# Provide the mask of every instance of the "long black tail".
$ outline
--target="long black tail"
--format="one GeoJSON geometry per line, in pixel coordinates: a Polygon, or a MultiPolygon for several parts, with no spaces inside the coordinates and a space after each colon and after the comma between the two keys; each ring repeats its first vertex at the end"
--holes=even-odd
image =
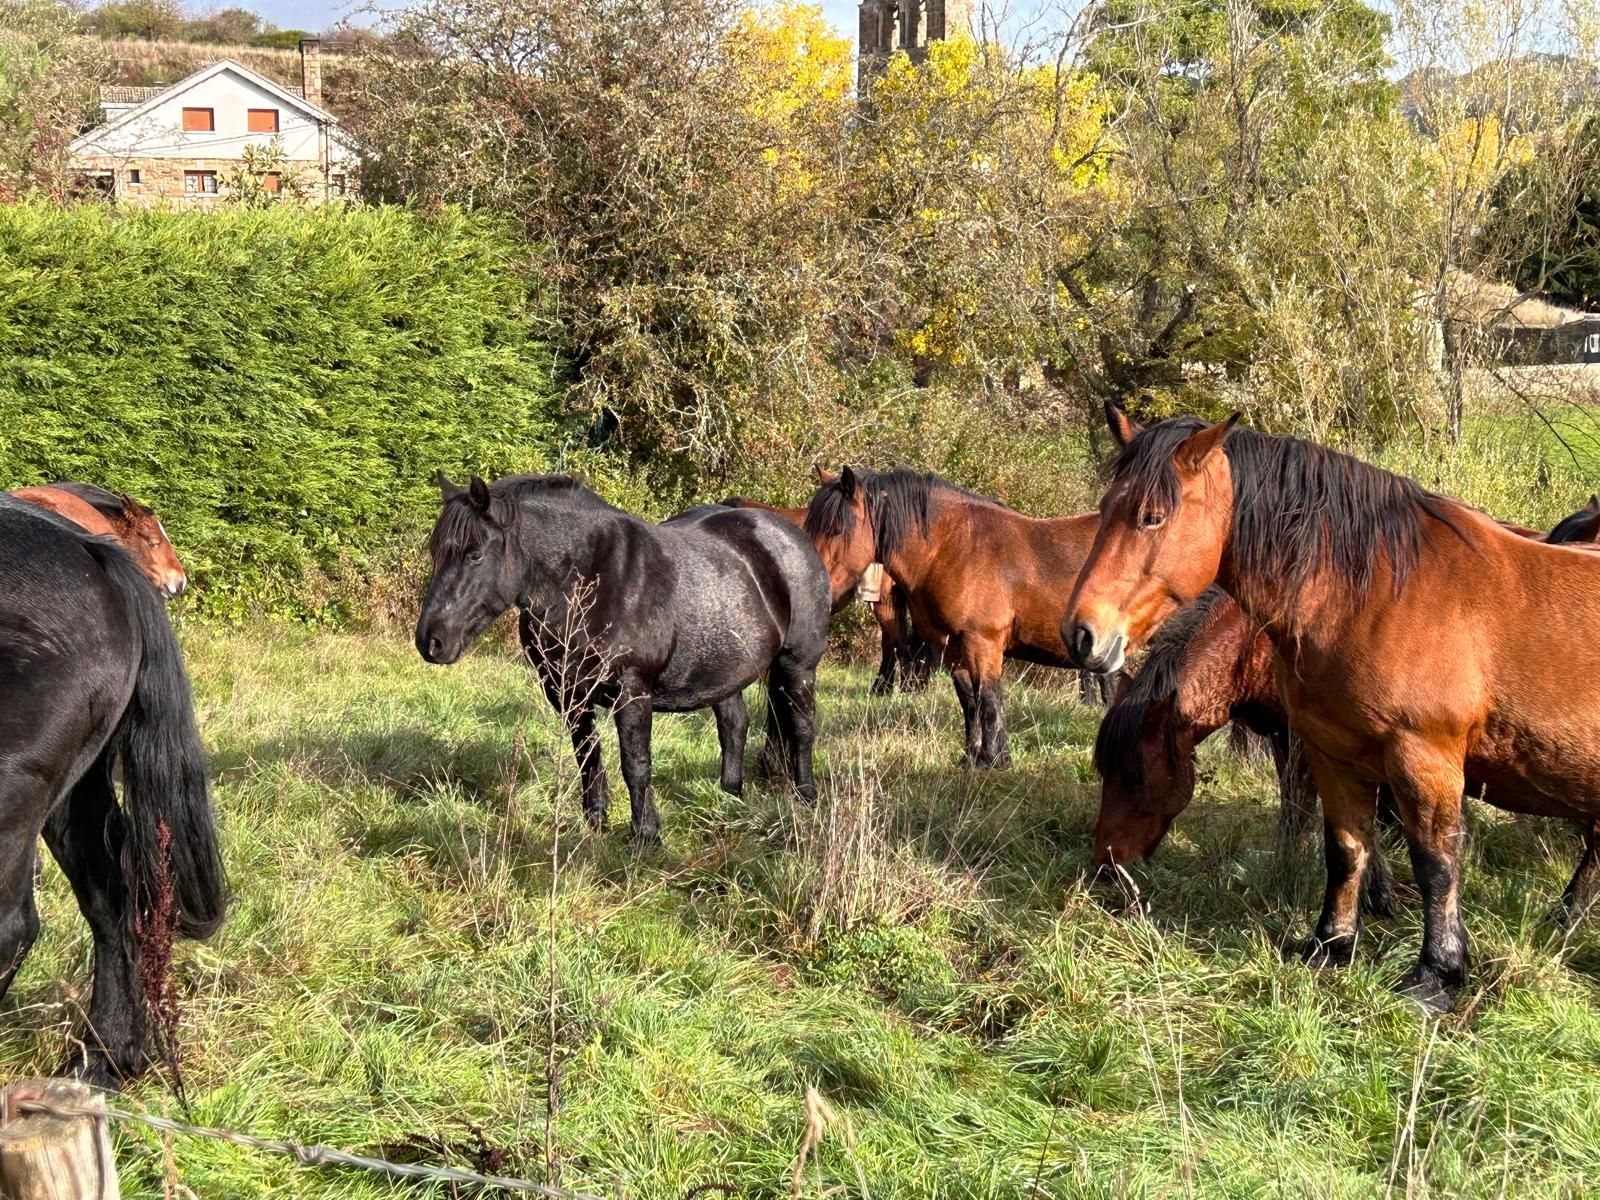
{"type": "Polygon", "coordinates": [[[136,912],[147,916],[162,910],[167,890],[176,930],[187,937],[206,938],[220,926],[225,916],[225,879],[209,798],[207,766],[193,712],[190,684],[162,600],[128,555],[112,543],[91,539],[85,544],[119,592],[143,648],[131,700],[118,732],[127,827],[124,867],[137,894],[136,912]]]}

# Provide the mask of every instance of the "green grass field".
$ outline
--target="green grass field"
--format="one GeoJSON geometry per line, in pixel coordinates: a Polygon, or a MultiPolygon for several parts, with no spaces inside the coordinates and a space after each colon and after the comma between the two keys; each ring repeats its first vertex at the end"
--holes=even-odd
{"type": "MultiPolygon", "coordinates": [[[[1414,890],[1400,919],[1373,925],[1352,970],[1317,975],[1281,952],[1309,929],[1320,887],[1313,867],[1285,894],[1267,854],[1275,819],[1268,771],[1207,746],[1200,798],[1138,880],[1149,916],[1119,916],[1082,882],[1096,793],[1088,752],[1097,718],[1059,675],[1014,682],[1008,698],[1016,768],[981,776],[958,768],[958,711],[942,680],[924,697],[870,700],[866,670],[829,666],[821,682],[820,801],[813,811],[756,788],[741,802],[716,790],[716,740],[708,715],[657,718],[656,771],[666,845],[641,857],[627,852],[624,793],[605,836],[583,832],[565,740],[510,654],[487,645],[452,669],[426,668],[403,639],[267,626],[235,631],[185,630],[236,901],[220,936],[180,951],[185,1069],[193,1120],[302,1141],[492,1167],[608,1196],[676,1199],[701,1182],[728,1181],[738,1197],[828,1197],[1325,1196],[1580,1196],[1600,1174],[1600,925],[1563,939],[1544,922],[1574,861],[1575,839],[1563,826],[1479,814],[1464,896],[1476,951],[1472,993],[1460,1012],[1434,1025],[1388,991],[1418,944],[1414,890]],[[810,1086],[822,1135],[795,1182],[810,1086]]],[[[231,1146],[120,1131],[125,1196],[448,1197],[448,1189],[307,1168],[231,1146]]],[[[0,1055],[13,1076],[53,1067],[85,995],[89,939],[53,864],[43,879],[45,934],[5,1003],[0,1055]]],[[[152,1080],[123,1102],[160,1110],[164,1092],[152,1080]]]]}

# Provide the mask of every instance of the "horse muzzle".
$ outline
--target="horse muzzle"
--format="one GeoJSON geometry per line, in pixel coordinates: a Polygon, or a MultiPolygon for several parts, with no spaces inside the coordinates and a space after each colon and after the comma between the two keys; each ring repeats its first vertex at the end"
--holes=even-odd
{"type": "Polygon", "coordinates": [[[1126,661],[1126,639],[1121,631],[1114,631],[1107,635],[1101,635],[1086,622],[1079,621],[1063,637],[1072,663],[1080,669],[1109,675],[1120,670],[1126,661]]]}
{"type": "Polygon", "coordinates": [[[182,595],[186,589],[187,580],[185,575],[180,574],[169,575],[158,587],[164,597],[169,600],[175,599],[182,595]]]}
{"type": "Polygon", "coordinates": [[[455,663],[463,654],[465,639],[439,627],[439,622],[420,621],[415,636],[415,645],[423,660],[436,665],[449,665],[455,663]]]}

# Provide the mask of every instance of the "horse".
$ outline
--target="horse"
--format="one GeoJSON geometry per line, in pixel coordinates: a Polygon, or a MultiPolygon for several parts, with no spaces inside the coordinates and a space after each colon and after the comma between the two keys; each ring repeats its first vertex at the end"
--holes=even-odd
{"type": "Polygon", "coordinates": [[[898,469],[879,474],[846,468],[816,491],[808,508],[807,527],[819,544],[832,540],[856,557],[879,561],[905,595],[913,621],[922,636],[945,645],[944,654],[965,719],[965,758],[979,768],[1001,768],[1011,765],[1001,685],[1004,658],[1060,667],[1072,666],[1059,634],[1059,597],[1069,590],[1093,540],[1098,517],[1093,513],[1050,519],[1031,518],[933,475],[898,469]]]}
{"type": "MultiPolygon", "coordinates": [[[[883,575],[877,598],[867,602],[880,631],[880,666],[869,690],[872,696],[892,695],[898,674],[902,688],[909,693],[926,689],[939,650],[921,636],[911,623],[903,592],[895,587],[892,578],[883,575]]],[[[838,539],[820,538],[813,541],[829,574],[832,597],[832,613],[837,614],[858,594],[871,562],[857,563],[845,553],[847,546],[838,539]]],[[[719,503],[726,507],[759,509],[774,513],[805,529],[807,509],[782,507],[743,497],[727,497],[719,503]]],[[[825,480],[830,477],[818,467],[818,475],[825,480]]]]}
{"type": "Polygon", "coordinates": [[[205,939],[221,925],[225,910],[223,870],[209,801],[207,771],[180,651],[159,597],[125,550],[29,503],[0,497],[0,693],[0,802],[7,835],[0,847],[0,996],[4,996],[37,936],[39,920],[33,894],[40,835],[66,875],[93,936],[93,985],[85,1034],[68,1068],[97,1084],[114,1086],[142,1071],[153,1020],[150,997],[161,996],[171,934],[205,939]],[[120,804],[114,782],[119,767],[123,786],[120,804]]]}
{"type": "Polygon", "coordinates": [[[1591,734],[1600,711],[1600,648],[1590,636],[1600,618],[1600,558],[1578,548],[1530,541],[1463,503],[1425,491],[1411,480],[1307,441],[1184,416],[1143,428],[1113,405],[1106,416],[1120,453],[1100,508],[1100,529],[1066,606],[1061,629],[1078,665],[1103,670],[1120,665],[1128,646],[1144,640],[1168,610],[1218,583],[1271,638],[1284,708],[1301,741],[1323,808],[1328,879],[1323,910],[1304,958],[1317,966],[1349,963],[1361,932],[1358,893],[1372,853],[1376,792],[1387,786],[1405,834],[1424,908],[1424,931],[1418,959],[1396,985],[1432,1013],[1450,1010],[1467,979],[1470,946],[1461,912],[1459,854],[1462,794],[1471,786],[1500,808],[1579,821],[1589,830],[1583,858],[1562,900],[1568,914],[1596,857],[1595,821],[1600,820],[1600,744],[1591,734]]]}
{"type": "MultiPolygon", "coordinates": [[[[1199,744],[1228,723],[1265,740],[1270,745],[1280,784],[1279,846],[1283,850],[1298,844],[1317,799],[1308,772],[1295,746],[1276,681],[1271,640],[1228,595],[1214,586],[1164,624],[1152,640],[1142,663],[1107,712],[1095,738],[1094,763],[1102,781],[1101,803],[1096,821],[1092,865],[1097,869],[1147,859],[1162,841],[1173,819],[1192,802],[1194,785],[1194,753],[1199,744]]],[[[1523,536],[1548,542],[1593,544],[1600,535],[1600,500],[1592,499],[1589,505],[1561,521],[1547,533],[1503,522],[1503,526],[1523,536]]],[[[1366,897],[1368,911],[1387,916],[1392,888],[1385,856],[1374,854],[1366,897]]],[[[1581,897],[1591,897],[1600,887],[1599,879],[1577,889],[1581,897]]]]}
{"type": "Polygon", "coordinates": [[[826,644],[830,605],[828,575],[809,539],[790,522],[766,511],[705,506],[656,526],[618,509],[570,476],[514,475],[489,484],[474,476],[464,490],[438,475],[443,509],[429,540],[433,572],[416,626],[415,645],[426,662],[444,665],[457,661],[468,644],[507,609],[518,608],[520,640],[550,703],[567,726],[581,774],[583,811],[592,829],[605,828],[609,792],[594,717],[595,706],[610,707],[616,727],[623,773],[630,795],[635,845],[659,842],[659,823],[651,781],[652,713],[712,708],[718,725],[723,790],[740,795],[748,718],[742,689],[765,674],[768,688],[768,745],[801,798],[815,800],[812,760],[816,670],[826,644]]]}
{"type": "Polygon", "coordinates": [[[17,489],[10,495],[56,513],[80,526],[89,533],[113,537],[131,556],[153,585],[168,599],[179,597],[186,588],[186,574],[161,522],[152,511],[130,496],[117,494],[92,484],[63,481],[44,486],[17,489]]]}

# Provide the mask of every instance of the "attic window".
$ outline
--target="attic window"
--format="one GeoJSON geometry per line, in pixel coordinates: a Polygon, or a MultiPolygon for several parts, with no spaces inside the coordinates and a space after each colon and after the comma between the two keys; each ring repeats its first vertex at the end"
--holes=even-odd
{"type": "Polygon", "coordinates": [[[247,131],[257,133],[275,133],[279,131],[279,109],[253,109],[247,110],[247,131]]]}
{"type": "Polygon", "coordinates": [[[182,127],[185,132],[211,132],[215,131],[214,110],[210,108],[193,108],[185,107],[182,111],[182,127]]]}

